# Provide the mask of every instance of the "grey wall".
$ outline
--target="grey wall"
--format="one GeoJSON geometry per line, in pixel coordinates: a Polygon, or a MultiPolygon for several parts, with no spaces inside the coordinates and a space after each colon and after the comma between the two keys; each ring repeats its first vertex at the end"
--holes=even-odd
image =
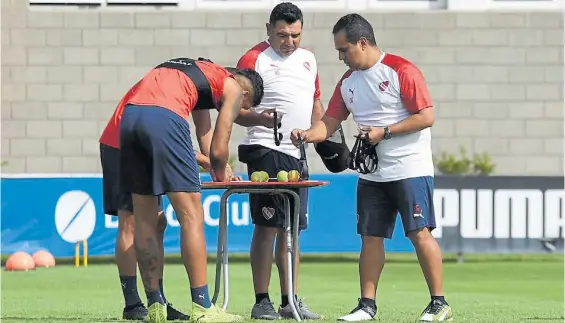
{"type": "MultiPolygon", "coordinates": [[[[206,56],[221,64],[233,65],[244,51],[265,37],[264,27],[268,12],[182,12],[142,10],[89,10],[29,11],[24,0],[2,0],[2,160],[8,162],[3,172],[54,173],[100,172],[97,140],[118,101],[128,88],[152,66],[172,56],[206,56]]],[[[437,111],[437,120],[433,130],[434,153],[457,152],[460,144],[471,152],[488,152],[497,164],[497,174],[557,175],[563,172],[563,17],[560,13],[484,13],[424,12],[418,13],[364,13],[374,26],[379,45],[385,50],[404,56],[418,65],[424,71],[437,111]]],[[[318,58],[324,104],[328,101],[335,86],[345,69],[333,47],[331,29],[341,13],[306,12],[303,45],[314,51],[318,58]]],[[[310,148],[310,169],[316,172],[325,172],[322,164],[310,148]]],[[[231,147],[233,155],[244,133],[243,127],[235,127],[231,147]]],[[[351,136],[357,127],[350,121],[344,126],[351,136]]]]}

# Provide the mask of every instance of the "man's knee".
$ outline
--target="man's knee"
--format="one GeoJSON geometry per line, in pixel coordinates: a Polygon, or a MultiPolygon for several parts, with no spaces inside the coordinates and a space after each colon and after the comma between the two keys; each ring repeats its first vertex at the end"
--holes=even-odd
{"type": "Polygon", "coordinates": [[[253,233],[256,238],[256,240],[265,241],[274,241],[278,228],[269,226],[257,225],[255,225],[254,229],[254,233],[253,233]]]}
{"type": "Polygon", "coordinates": [[[416,246],[427,243],[431,241],[435,241],[435,239],[432,235],[428,227],[424,227],[422,228],[418,228],[407,233],[407,236],[415,246],[416,246]]]}
{"type": "Polygon", "coordinates": [[[384,237],[376,236],[374,236],[362,235],[362,245],[363,247],[374,248],[380,248],[384,247],[384,237]]]}
{"type": "Polygon", "coordinates": [[[118,233],[122,235],[127,235],[127,236],[131,235],[133,237],[135,225],[135,221],[133,213],[129,211],[125,210],[119,210],[118,213],[118,233]]]}

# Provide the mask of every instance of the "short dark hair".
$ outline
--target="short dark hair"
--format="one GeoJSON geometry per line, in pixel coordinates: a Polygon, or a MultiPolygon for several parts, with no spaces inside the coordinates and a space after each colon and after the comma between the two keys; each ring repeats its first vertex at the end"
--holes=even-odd
{"type": "Polygon", "coordinates": [[[240,75],[248,79],[252,85],[253,93],[253,99],[252,101],[253,107],[258,106],[261,102],[263,98],[264,94],[264,87],[263,80],[259,73],[252,69],[241,69],[230,67],[226,67],[227,71],[234,75],[240,75]]]}
{"type": "Polygon", "coordinates": [[[355,44],[362,38],[366,38],[370,45],[376,46],[376,42],[373,29],[371,24],[365,18],[358,14],[352,13],[353,14],[348,14],[340,18],[334,26],[332,31],[333,36],[342,30],[345,30],[346,38],[349,43],[355,44]]]}
{"type": "Polygon", "coordinates": [[[279,21],[284,21],[289,24],[295,23],[296,21],[300,21],[303,25],[303,14],[300,8],[298,8],[295,4],[288,2],[281,2],[273,8],[270,15],[269,22],[270,25],[275,25],[279,21]]]}

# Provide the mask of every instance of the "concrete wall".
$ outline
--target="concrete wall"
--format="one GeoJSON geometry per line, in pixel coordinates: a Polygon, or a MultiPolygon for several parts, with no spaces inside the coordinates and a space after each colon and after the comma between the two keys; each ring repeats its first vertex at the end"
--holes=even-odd
{"type": "MultiPolygon", "coordinates": [[[[151,67],[172,56],[207,56],[218,63],[233,65],[244,51],[265,37],[264,25],[268,17],[268,12],[182,12],[143,10],[89,10],[29,11],[24,0],[2,0],[2,160],[8,162],[3,172],[96,172],[100,171],[97,140],[117,102],[129,87],[151,67]]],[[[378,43],[383,49],[404,56],[417,64],[424,71],[437,111],[437,121],[433,129],[434,152],[457,152],[460,144],[471,152],[488,152],[497,164],[497,174],[530,175],[557,175],[563,173],[563,16],[559,13],[504,13],[422,12],[418,13],[365,13],[374,26],[378,43]]],[[[325,105],[344,70],[333,47],[331,28],[342,13],[306,12],[303,44],[313,50],[318,58],[323,96],[325,105]]],[[[238,142],[243,138],[244,128],[235,127],[230,151],[236,155],[238,142]]],[[[314,173],[326,171],[311,148],[309,166],[314,173]]],[[[345,126],[350,138],[357,126],[350,120],[345,126]]]]}

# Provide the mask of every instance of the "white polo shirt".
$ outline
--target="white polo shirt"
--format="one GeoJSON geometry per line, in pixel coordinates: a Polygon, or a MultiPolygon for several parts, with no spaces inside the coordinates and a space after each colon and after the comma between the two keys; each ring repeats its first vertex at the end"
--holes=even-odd
{"type": "Polygon", "coordinates": [[[281,57],[266,41],[258,44],[243,55],[237,64],[237,68],[249,68],[258,72],[264,80],[264,96],[260,105],[253,109],[259,113],[266,109],[275,109],[283,114],[281,127],[278,132],[284,134],[280,146],[275,146],[274,135],[274,130],[261,126],[248,127],[246,136],[241,144],[246,145],[257,144],[287,154],[296,158],[300,158],[300,151],[291,143],[290,134],[294,128],[305,129],[310,128],[314,101],[320,98],[319,82],[316,59],[313,53],[303,48],[298,48],[289,57],[281,57]]]}
{"type": "MultiPolygon", "coordinates": [[[[372,67],[366,70],[356,71],[347,71],[338,83],[328,106],[327,115],[343,121],[351,114],[358,125],[365,126],[385,127],[399,122],[405,119],[415,112],[433,106],[430,97],[423,75],[420,70],[408,60],[391,54],[383,53],[377,63],[372,67]]],[[[379,160],[377,172],[368,174],[361,174],[360,178],[377,182],[387,182],[416,177],[434,175],[434,169],[431,146],[431,130],[427,128],[414,133],[402,135],[394,135],[391,139],[383,140],[377,145],[376,150],[379,160]]]]}

